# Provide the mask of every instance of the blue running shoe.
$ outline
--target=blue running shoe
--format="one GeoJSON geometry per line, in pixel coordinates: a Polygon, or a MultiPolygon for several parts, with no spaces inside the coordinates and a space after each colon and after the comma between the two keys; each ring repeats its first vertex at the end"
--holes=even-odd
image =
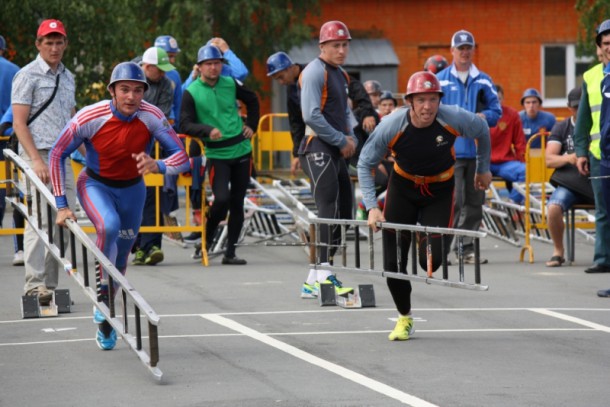
{"type": "Polygon", "coordinates": [[[311,285],[306,282],[304,282],[301,291],[301,298],[317,298],[319,294],[319,285],[317,282],[313,285],[311,285]]]}
{"type": "Polygon", "coordinates": [[[109,335],[105,336],[101,329],[98,329],[96,337],[96,342],[99,348],[103,350],[112,350],[116,346],[117,338],[116,333],[114,329],[111,330],[109,335]]]}
{"type": "Polygon", "coordinates": [[[105,322],[105,316],[100,312],[98,308],[94,306],[93,311],[93,319],[94,323],[99,324],[103,324],[101,323],[105,322]]]}

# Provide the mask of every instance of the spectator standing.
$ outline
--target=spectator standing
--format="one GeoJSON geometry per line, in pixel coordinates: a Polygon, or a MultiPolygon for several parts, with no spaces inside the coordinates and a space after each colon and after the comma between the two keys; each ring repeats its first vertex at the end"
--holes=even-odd
{"type": "MultiPolygon", "coordinates": [[[[459,30],[453,34],[451,44],[452,64],[437,74],[443,91],[442,104],[457,105],[485,119],[489,127],[495,126],[502,113],[501,107],[491,77],[478,69],[473,62],[475,50],[475,40],[473,35],[465,30],[459,30]]],[[[485,192],[474,185],[476,165],[476,146],[474,140],[468,137],[460,137],[455,142],[454,147],[456,156],[455,171],[455,197],[454,228],[477,231],[480,227],[482,221],[485,192]]],[[[473,238],[463,238],[464,262],[470,264],[475,262],[473,238]]],[[[487,263],[487,259],[480,257],[480,263],[487,263]]],[[[458,247],[456,242],[453,247],[457,254],[458,247]]]]}
{"type": "Polygon", "coordinates": [[[207,45],[200,48],[196,59],[201,76],[189,86],[184,94],[180,122],[180,128],[183,133],[202,139],[205,145],[210,181],[215,200],[209,211],[209,218],[206,224],[206,251],[210,247],[219,225],[230,211],[228,223],[228,241],[222,264],[231,265],[247,265],[246,260],[237,257],[235,252],[244,219],[244,199],[252,168],[252,148],[250,140],[258,124],[260,115],[258,97],[234,78],[220,74],[225,61],[219,48],[213,45],[207,45]],[[237,109],[238,99],[245,105],[247,112],[245,125],[237,109]]]}
{"type": "MultiPolygon", "coordinates": [[[[75,83],[73,75],[64,65],[62,61],[68,42],[66,31],[62,22],[53,18],[42,21],[38,29],[35,43],[39,53],[36,59],[21,69],[14,77],[11,96],[13,115],[13,127],[20,143],[19,155],[33,170],[44,184],[50,183],[50,177],[48,165],[49,151],[63,128],[75,111],[75,83]]],[[[49,305],[58,283],[58,272],[59,264],[45,246],[32,226],[27,222],[25,228],[24,236],[25,294],[37,296],[41,305],[49,305]]],[[[69,170],[66,174],[65,194],[69,203],[74,206],[75,199],[73,173],[69,170]]],[[[35,200],[33,200],[32,212],[37,213],[39,209],[35,200]]],[[[46,223],[46,216],[42,216],[42,228],[46,223]]]]}
{"type": "MultiPolygon", "coordinates": [[[[348,101],[349,76],[341,67],[348,56],[351,37],[346,25],[339,21],[328,21],[321,26],[319,40],[320,56],[308,64],[301,74],[301,105],[304,122],[313,131],[302,140],[299,150],[301,166],[309,178],[314,199],[319,217],[330,219],[352,219],[353,206],[351,185],[346,161],[355,154],[358,141],[353,132],[354,122],[348,101]]],[[[337,294],[342,295],[352,292],[352,288],[345,287],[325,266],[329,265],[340,237],[340,227],[320,228],[320,239],[321,245],[319,252],[320,269],[311,269],[302,287],[301,298],[313,298],[317,296],[319,284],[333,284],[337,294]]]]}
{"type": "MultiPolygon", "coordinates": [[[[7,59],[6,59],[4,55],[7,49],[7,44],[5,38],[0,34],[0,117],[4,117],[5,113],[10,109],[11,103],[11,98],[12,82],[14,77],[19,70],[18,66],[7,59]]],[[[0,188],[0,229],[2,226],[6,205],[5,199],[6,195],[6,188],[0,188]]],[[[0,124],[0,137],[6,136],[12,133],[7,131],[12,127],[10,122],[3,120],[0,124]]],[[[7,145],[7,141],[0,141],[0,161],[4,161],[4,157],[2,151],[7,145]]]]}
{"type": "MultiPolygon", "coordinates": [[[[600,147],[601,153],[600,172],[604,201],[606,205],[605,211],[610,214],[610,209],[609,205],[610,201],[610,96],[610,68],[607,64],[604,69],[604,78],[602,82],[601,90],[602,96],[600,122],[601,128],[600,147]]],[[[610,289],[598,290],[598,296],[606,298],[610,296],[610,289]]]]}
{"type": "MultiPolygon", "coordinates": [[[[169,61],[167,53],[161,48],[153,46],[145,50],[140,63],[148,85],[144,95],[144,100],[160,109],[163,113],[167,121],[170,116],[173,100],[173,82],[165,76],[165,73],[176,69],[169,61]]],[[[164,260],[164,254],[162,250],[162,233],[155,232],[153,233],[140,233],[133,247],[134,256],[133,265],[156,265],[164,260]]],[[[141,226],[155,226],[157,215],[159,215],[160,224],[163,225],[162,207],[167,206],[168,202],[167,192],[161,189],[160,205],[158,209],[155,201],[156,187],[147,187],[141,226]]],[[[166,153],[161,148],[160,152],[162,156],[166,153]]]]}
{"type": "MultiPolygon", "coordinates": [[[[248,69],[238,56],[231,50],[227,42],[222,37],[212,37],[205,45],[215,45],[221,51],[223,64],[222,63],[221,75],[231,77],[240,81],[244,82],[249,73],[248,69]]],[[[193,211],[193,216],[194,224],[199,225],[201,224],[201,208],[204,198],[201,193],[202,189],[191,189],[191,200],[193,211]]],[[[185,91],[192,82],[201,76],[199,69],[199,64],[194,64],[192,73],[183,84],[183,91],[185,91]]],[[[202,152],[198,143],[191,143],[189,150],[189,156],[193,158],[201,157],[202,152]]],[[[189,243],[198,244],[201,240],[201,233],[197,232],[193,232],[183,239],[185,243],[189,243]]],[[[203,175],[199,178],[203,179],[203,175]]]]}
{"type": "Polygon", "coordinates": [[[591,182],[595,199],[595,234],[596,234],[593,265],[585,269],[585,273],[605,273],[610,272],[610,225],[600,178],[594,178],[600,176],[601,149],[600,144],[601,130],[600,119],[602,98],[601,85],[604,75],[603,70],[610,60],[610,19],[602,22],[598,27],[595,41],[598,48],[601,52],[602,62],[591,68],[583,74],[582,95],[577,116],[574,133],[574,138],[577,161],[577,166],[581,174],[592,177],[591,182]]]}
{"type": "Polygon", "coordinates": [[[374,109],[378,109],[379,106],[382,89],[380,82],[376,80],[366,80],[363,84],[366,91],[370,99],[374,109]]]}
{"type": "MultiPolygon", "coordinates": [[[[179,119],[180,109],[182,97],[182,82],[178,70],[175,68],[165,72],[165,76],[172,82],[173,94],[171,113],[168,118],[175,129],[179,128],[177,124],[179,119]]],[[[154,46],[162,49],[167,53],[168,59],[170,64],[174,65],[177,55],[181,51],[175,38],[169,35],[163,35],[155,38],[154,46]]]]}

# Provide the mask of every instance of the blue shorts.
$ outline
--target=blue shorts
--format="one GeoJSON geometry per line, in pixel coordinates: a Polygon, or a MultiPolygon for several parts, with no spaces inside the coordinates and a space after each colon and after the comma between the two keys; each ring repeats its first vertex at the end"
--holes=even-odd
{"type": "Polygon", "coordinates": [[[557,205],[561,207],[564,212],[570,209],[573,205],[583,203],[587,201],[577,194],[570,190],[566,188],[558,185],[547,202],[548,205],[557,205]]]}

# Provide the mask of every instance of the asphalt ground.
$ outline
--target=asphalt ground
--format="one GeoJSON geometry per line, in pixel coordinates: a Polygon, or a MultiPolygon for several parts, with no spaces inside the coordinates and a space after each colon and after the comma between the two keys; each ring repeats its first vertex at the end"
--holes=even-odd
{"type": "Polygon", "coordinates": [[[534,242],[536,263],[519,263],[519,249],[489,236],[481,241],[482,256],[491,261],[482,267],[482,280],[490,289],[482,292],[414,283],[412,299],[416,333],[407,342],[390,342],[387,338],[397,315],[385,283],[380,277],[343,273],[338,276],[346,285],[375,284],[376,308],[348,309],[320,306],[317,300],[301,300],[298,290],[307,274],[307,259],[301,247],[242,247],[237,253],[248,260],[248,266],[222,266],[218,257],[205,268],[189,257],[193,251],[164,242],[165,261],[156,266],[130,266],[126,276],[161,317],[159,329],[161,382],[156,381],[121,339],[113,351],[102,351],[95,345],[92,305],[68,275],[60,275],[60,288],[69,288],[74,302],[71,313],[52,318],[22,320],[20,306],[24,268],[12,266],[12,238],[1,235],[0,270],[0,406],[352,406],[608,406],[610,397],[608,378],[610,363],[610,300],[596,297],[597,289],[610,288],[610,274],[589,275],[583,272],[593,257],[593,246],[577,241],[575,265],[550,269],[543,264],[552,252],[549,244],[534,242]]]}

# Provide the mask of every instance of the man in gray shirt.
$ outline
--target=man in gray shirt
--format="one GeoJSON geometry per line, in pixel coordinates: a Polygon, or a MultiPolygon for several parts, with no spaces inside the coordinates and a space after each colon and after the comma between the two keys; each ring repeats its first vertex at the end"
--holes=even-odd
{"type": "MultiPolygon", "coordinates": [[[[75,83],[73,75],[61,62],[68,43],[66,31],[61,21],[51,19],[42,21],[38,29],[35,44],[39,52],[37,58],[20,70],[14,78],[11,95],[11,100],[14,116],[13,126],[20,144],[19,155],[33,170],[43,183],[49,183],[48,153],[63,128],[75,112],[75,83]],[[29,124],[29,120],[52,98],[51,103],[29,124]],[[52,99],[56,87],[56,93],[52,99]]],[[[58,264],[50,253],[46,251],[44,244],[30,224],[26,223],[24,238],[25,286],[24,290],[27,295],[36,295],[41,305],[48,305],[52,298],[52,292],[58,284],[58,264]]],[[[66,171],[66,191],[69,202],[72,207],[75,201],[73,176],[71,171],[66,171]]],[[[38,211],[35,199],[33,205],[33,214],[38,211]]],[[[45,228],[46,216],[42,216],[43,224],[41,228],[45,228]]]]}

